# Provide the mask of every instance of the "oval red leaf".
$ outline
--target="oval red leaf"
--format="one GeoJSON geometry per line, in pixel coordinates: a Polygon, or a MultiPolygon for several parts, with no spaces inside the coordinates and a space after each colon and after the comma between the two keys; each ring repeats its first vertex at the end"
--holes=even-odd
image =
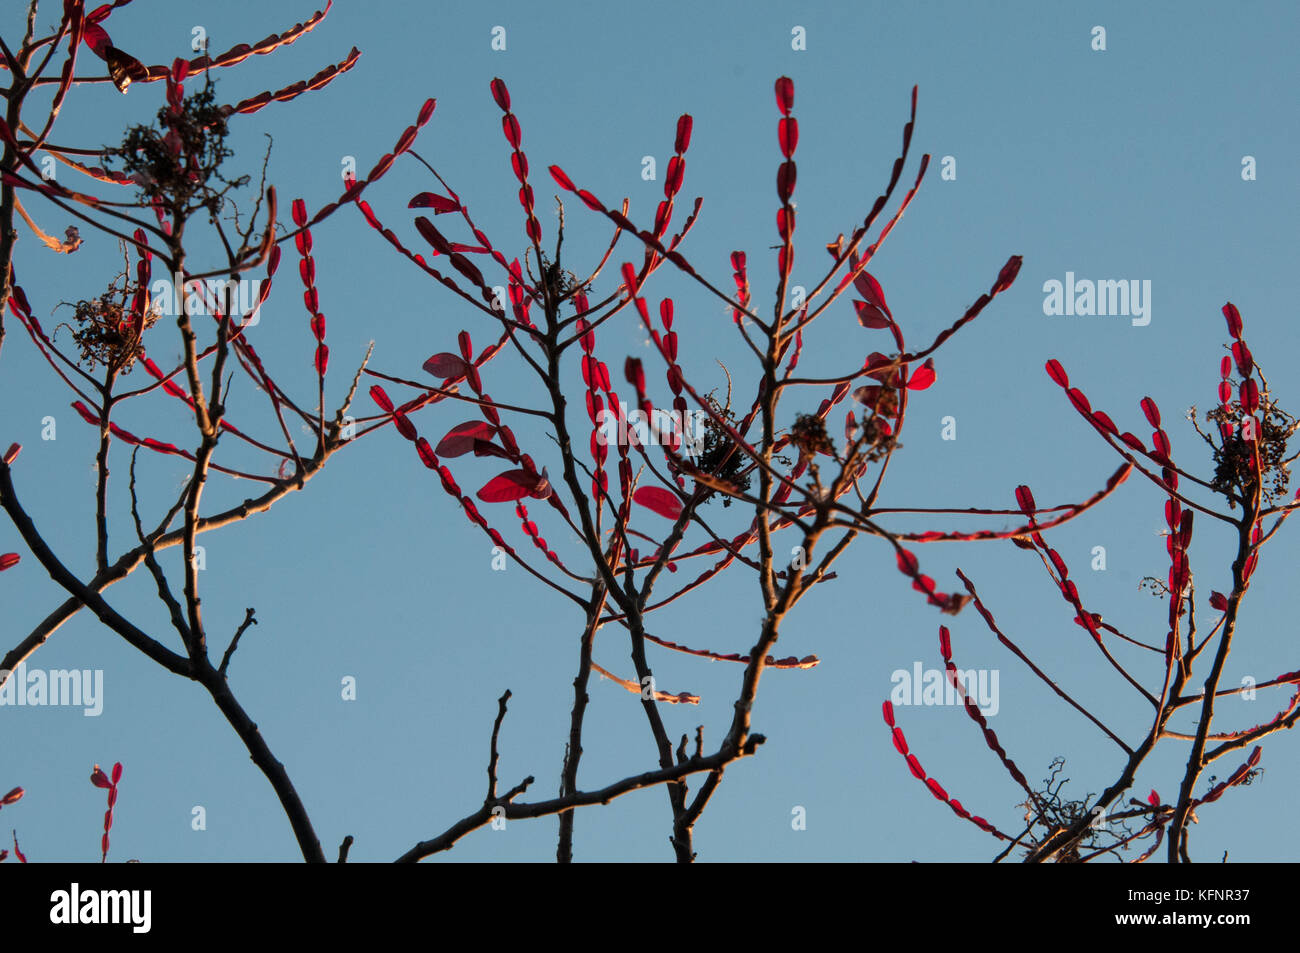
{"type": "Polygon", "coordinates": [[[680,498],[670,491],[659,487],[645,486],[638,488],[633,495],[633,500],[641,505],[645,506],[659,515],[669,519],[675,520],[679,517],[682,510],[682,504],[680,498]]]}
{"type": "Polygon", "coordinates": [[[476,440],[490,441],[495,434],[494,428],[483,421],[468,421],[455,426],[444,436],[435,449],[437,455],[447,457],[456,457],[474,451],[476,440]]]}
{"type": "Polygon", "coordinates": [[[782,76],[775,82],[775,91],[778,107],[783,114],[788,116],[793,107],[794,93],[793,81],[788,77],[782,76]]]}
{"type": "Polygon", "coordinates": [[[505,502],[514,501],[530,495],[537,485],[538,476],[521,469],[504,472],[491,480],[476,493],[477,497],[486,502],[505,502]]]}
{"type": "Polygon", "coordinates": [[[445,379],[457,379],[467,375],[467,364],[460,356],[445,352],[441,352],[432,356],[423,363],[423,369],[434,376],[445,379]]]}
{"type": "Polygon", "coordinates": [[[907,384],[908,390],[923,390],[931,386],[936,380],[933,358],[928,358],[922,366],[913,372],[907,384]]]}
{"type": "Polygon", "coordinates": [[[778,138],[781,151],[784,157],[790,159],[796,150],[798,139],[798,129],[797,120],[793,118],[782,118],[778,124],[778,138]]]}

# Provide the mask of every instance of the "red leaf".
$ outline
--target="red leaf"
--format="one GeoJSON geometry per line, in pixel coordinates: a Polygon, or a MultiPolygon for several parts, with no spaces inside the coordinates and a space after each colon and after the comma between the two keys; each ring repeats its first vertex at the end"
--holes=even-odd
{"type": "Polygon", "coordinates": [[[1224,305],[1222,312],[1226,319],[1229,331],[1233,338],[1239,339],[1243,329],[1243,324],[1238,309],[1230,302],[1224,305]]]}
{"type": "Polygon", "coordinates": [[[515,149],[519,149],[521,142],[521,127],[516,117],[512,113],[507,113],[502,119],[502,125],[504,134],[509,144],[515,149]]]}
{"type": "Polygon", "coordinates": [[[112,773],[111,778],[113,785],[117,785],[120,781],[123,771],[121,763],[115,763],[112,773]]]}
{"type": "Polygon", "coordinates": [[[1093,420],[1109,433],[1116,436],[1119,434],[1117,427],[1108,415],[1101,411],[1094,411],[1092,415],[1093,420]]]}
{"type": "Polygon", "coordinates": [[[787,159],[791,158],[796,149],[798,140],[798,129],[797,120],[793,118],[782,118],[778,124],[778,136],[780,148],[783,155],[787,159]]]}
{"type": "Polygon", "coordinates": [[[6,805],[14,803],[23,797],[25,792],[23,788],[20,786],[12,789],[3,796],[0,800],[0,804],[6,805]]]}
{"type": "Polygon", "coordinates": [[[499,107],[505,111],[510,111],[510,98],[508,90],[505,83],[500,78],[494,78],[491,83],[491,90],[494,98],[499,107]]]}
{"type": "Polygon", "coordinates": [[[937,781],[930,777],[926,782],[927,786],[937,799],[947,802],[948,798],[947,793],[937,781]]]}
{"type": "Polygon", "coordinates": [[[792,161],[787,160],[778,168],[777,185],[778,198],[787,205],[794,190],[796,181],[796,164],[792,161]]]}
{"type": "Polygon", "coordinates": [[[664,188],[665,198],[672,199],[680,189],[684,178],[684,158],[675,155],[670,158],[665,176],[664,188]]]}
{"type": "Polygon", "coordinates": [[[688,114],[681,116],[678,121],[676,133],[675,148],[676,153],[681,154],[686,152],[689,145],[693,124],[692,117],[688,114]]]}
{"type": "Polygon", "coordinates": [[[568,191],[576,191],[575,187],[570,178],[563,171],[560,167],[556,165],[549,166],[549,172],[560,187],[568,191]]]}
{"type": "Polygon", "coordinates": [[[922,781],[926,780],[926,776],[918,761],[914,755],[909,754],[907,757],[908,766],[914,776],[922,781]]]}
{"type": "Polygon", "coordinates": [[[17,458],[21,450],[21,445],[17,443],[12,443],[3,456],[3,462],[7,465],[11,465],[17,458]]]}
{"type": "Polygon", "coordinates": [[[417,229],[421,234],[434,248],[440,254],[451,254],[452,250],[451,245],[436,227],[426,218],[422,216],[416,218],[415,223],[417,229]]]}
{"type": "Polygon", "coordinates": [[[863,271],[854,280],[854,286],[868,302],[892,317],[892,313],[888,307],[882,288],[879,283],[870,273],[863,271]]]}
{"type": "Polygon", "coordinates": [[[479,499],[488,502],[506,502],[521,499],[532,494],[537,487],[539,476],[522,469],[505,471],[487,483],[476,495],[479,499]]]}
{"type": "Polygon", "coordinates": [[[99,426],[100,420],[94,415],[90,411],[81,401],[75,401],[72,406],[86,422],[94,426],[99,426]]]}
{"type": "Polygon", "coordinates": [[[1035,500],[1029,487],[1025,485],[1020,485],[1015,491],[1016,500],[1022,511],[1027,515],[1032,515],[1036,509],[1035,500]]]}
{"type": "Polygon", "coordinates": [[[1209,600],[1211,607],[1219,611],[1226,611],[1228,607],[1227,599],[1223,594],[1217,591],[1213,591],[1209,600]]]}
{"type": "Polygon", "coordinates": [[[435,214],[439,214],[458,211],[460,207],[458,203],[452,199],[430,192],[422,192],[413,197],[408,204],[408,208],[432,208],[435,214]]]}
{"type": "Polygon", "coordinates": [[[908,390],[924,390],[933,384],[936,378],[933,358],[928,358],[921,367],[915,370],[908,381],[907,386],[908,390]]]}
{"type": "Polygon", "coordinates": [[[111,783],[98,764],[95,764],[90,780],[97,787],[106,789],[111,787],[111,783]]]}
{"type": "Polygon", "coordinates": [[[645,377],[642,363],[640,359],[629,356],[625,362],[625,376],[629,383],[632,384],[639,394],[645,390],[645,377]]]}
{"type": "Polygon", "coordinates": [[[1056,359],[1050,359],[1045,366],[1049,375],[1055,383],[1062,387],[1069,387],[1069,382],[1068,377],[1062,365],[1056,359]]]}
{"type": "Polygon", "coordinates": [[[0,571],[4,571],[11,568],[15,565],[19,563],[21,558],[19,554],[15,553],[0,554],[0,571]]]}
{"type": "Polygon", "coordinates": [[[905,757],[909,755],[909,748],[902,730],[895,726],[891,734],[893,743],[897,751],[905,757]]]}
{"type": "Polygon", "coordinates": [[[394,410],[394,405],[384,390],[380,385],[373,385],[370,389],[369,393],[373,400],[386,412],[390,413],[394,410]]]}
{"type": "Polygon", "coordinates": [[[1067,394],[1073,404],[1081,413],[1091,415],[1091,407],[1086,397],[1081,391],[1076,388],[1070,388],[1067,392],[1067,394]]]}
{"type": "Polygon", "coordinates": [[[1152,789],[1147,800],[1149,804],[1156,807],[1160,806],[1161,802],[1160,796],[1158,794],[1155,789],[1152,789]]]}
{"type": "Polygon", "coordinates": [[[473,451],[475,455],[480,457],[487,456],[494,456],[509,460],[514,459],[509,452],[493,443],[488,440],[476,438],[473,443],[473,451]]]}
{"type": "Polygon", "coordinates": [[[82,39],[97,56],[105,59],[107,50],[111,45],[111,39],[105,30],[87,18],[83,25],[82,39]]]}
{"type": "Polygon", "coordinates": [[[675,520],[679,517],[682,510],[682,504],[679,497],[670,491],[662,488],[650,486],[644,486],[638,488],[633,495],[633,500],[666,518],[675,520]]]}
{"type": "Polygon", "coordinates": [[[877,307],[871,303],[853,300],[859,322],[864,328],[872,329],[887,328],[892,323],[889,317],[877,307]]]}
{"type": "Polygon", "coordinates": [[[1232,354],[1237,366],[1239,372],[1243,378],[1250,376],[1253,368],[1253,359],[1250,350],[1243,341],[1238,340],[1232,344],[1232,354]]]}
{"type": "Polygon", "coordinates": [[[467,365],[463,358],[447,352],[441,352],[432,356],[423,363],[423,369],[434,376],[446,379],[457,379],[467,376],[467,365]]]}
{"type": "Polygon", "coordinates": [[[892,701],[885,701],[882,705],[882,714],[887,725],[894,728],[895,722],[892,701]]]}
{"type": "Polygon", "coordinates": [[[1148,420],[1152,426],[1158,428],[1161,421],[1159,409],[1153,400],[1149,397],[1145,397],[1141,402],[1141,406],[1148,420]]]}
{"type": "Polygon", "coordinates": [[[783,114],[788,116],[793,107],[794,93],[794,86],[792,80],[787,77],[780,77],[775,83],[775,91],[778,107],[783,114]]]}
{"type": "Polygon", "coordinates": [[[1017,255],[1011,257],[1003,267],[990,293],[995,295],[1009,288],[1015,280],[1020,270],[1023,260],[1022,256],[1017,255]]]}
{"type": "Polygon", "coordinates": [[[413,441],[417,440],[417,432],[404,413],[399,410],[393,413],[393,421],[396,428],[401,435],[406,439],[413,441]]]}

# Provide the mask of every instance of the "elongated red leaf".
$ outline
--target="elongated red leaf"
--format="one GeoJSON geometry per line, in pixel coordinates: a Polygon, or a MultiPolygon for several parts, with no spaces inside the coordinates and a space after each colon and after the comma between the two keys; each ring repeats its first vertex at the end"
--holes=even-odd
{"type": "Polygon", "coordinates": [[[659,487],[644,486],[638,488],[633,495],[633,500],[641,505],[645,506],[661,516],[674,520],[678,518],[682,510],[682,504],[678,496],[670,491],[659,487]]]}
{"type": "Polygon", "coordinates": [[[19,554],[15,553],[0,554],[0,571],[8,570],[19,563],[21,558],[19,554]]]}
{"type": "Polygon", "coordinates": [[[422,192],[413,197],[408,204],[408,208],[432,208],[435,214],[440,214],[458,211],[460,207],[456,201],[447,197],[430,192],[422,192]]]}
{"type": "Polygon", "coordinates": [[[778,138],[781,151],[784,157],[788,159],[792,157],[796,149],[798,140],[798,129],[797,120],[793,118],[782,118],[778,124],[778,138]]]}
{"type": "Polygon", "coordinates": [[[693,124],[693,118],[688,114],[680,116],[677,124],[675,144],[675,153],[682,154],[687,151],[689,145],[693,124]]]}
{"type": "Polygon", "coordinates": [[[1049,375],[1055,383],[1064,388],[1068,388],[1069,384],[1068,376],[1059,361],[1051,359],[1045,365],[1047,371],[1049,375]]]}
{"type": "Polygon", "coordinates": [[[1242,320],[1239,312],[1235,305],[1229,302],[1224,305],[1222,311],[1226,320],[1230,334],[1236,339],[1240,338],[1243,328],[1242,320]]]}
{"type": "Polygon", "coordinates": [[[1239,340],[1233,343],[1232,348],[1232,354],[1237,366],[1239,372],[1243,378],[1251,376],[1253,368],[1253,359],[1250,351],[1244,342],[1239,340]]]}
{"type": "Polygon", "coordinates": [[[576,191],[574,184],[564,171],[557,165],[551,165],[548,170],[558,185],[562,188],[571,192],[576,191]]]}
{"type": "Polygon", "coordinates": [[[776,81],[775,90],[778,107],[783,114],[788,116],[793,107],[794,95],[794,88],[793,81],[788,77],[783,76],[776,81]]]}
{"type": "Polygon", "coordinates": [[[1027,515],[1032,515],[1036,509],[1036,504],[1030,488],[1025,485],[1020,485],[1015,491],[1016,500],[1022,511],[1027,515]]]}
{"type": "Polygon", "coordinates": [[[491,82],[490,87],[494,98],[497,104],[503,111],[510,111],[510,96],[505,83],[500,78],[494,78],[491,82]]]}

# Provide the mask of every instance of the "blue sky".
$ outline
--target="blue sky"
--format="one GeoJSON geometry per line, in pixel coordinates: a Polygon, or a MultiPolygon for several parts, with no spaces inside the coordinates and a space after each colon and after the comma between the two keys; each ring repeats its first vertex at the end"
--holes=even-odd
{"type": "MultiPolygon", "coordinates": [[[[881,503],[888,506],[1010,507],[1021,482],[1046,506],[1089,497],[1120,464],[1042,370],[1057,357],[1096,406],[1145,439],[1139,399],[1156,398],[1181,465],[1207,475],[1209,456],[1182,413],[1213,406],[1226,300],[1240,307],[1250,344],[1284,407],[1296,407],[1294,296],[1296,237],[1296,7],[1286,3],[866,4],[430,4],[341,0],[317,29],[290,48],[219,73],[218,98],[230,102],[304,78],[360,47],[359,65],[324,90],[238,120],[232,169],[255,174],[271,132],[270,181],[314,209],[337,196],[344,156],[368,170],[432,96],[439,106],[415,147],[452,184],[499,248],[523,254],[522,214],[489,81],[504,78],[521,124],[545,236],[555,234],[550,163],[614,206],[627,195],[633,220],[650,225],[663,183],[641,179],[643,156],[667,163],[679,114],[695,117],[681,207],[706,199],[684,252],[718,287],[731,287],[728,253],[747,251],[757,304],[770,309],[775,270],[776,77],[793,77],[800,132],[796,280],[822,272],[824,244],[861,221],[889,176],[914,83],[921,91],[909,181],[923,151],[934,157],[919,195],[872,265],[911,344],[927,343],[986,289],[1010,254],[1025,256],[1017,284],[937,355],[938,383],[915,397],[881,503]],[[1044,315],[1044,284],[1075,277],[1151,281],[1151,319],[1044,315]],[[957,440],[940,439],[944,417],[956,418],[957,440]],[[1090,48],[1095,25],[1106,28],[1106,51],[1090,48]],[[1254,156],[1258,178],[1242,180],[1242,157],[1254,156]],[[496,25],[506,28],[506,50],[490,48],[496,25]],[[943,156],[955,159],[956,179],[940,178],[943,156]]],[[[514,692],[500,742],[502,782],[537,776],[529,798],[551,797],[558,788],[582,618],[517,567],[492,572],[490,546],[396,433],[386,430],[339,454],[309,486],[260,516],[205,538],[204,616],[218,652],[252,605],[259,616],[231,664],[232,685],[303,795],[328,855],[351,833],[354,860],[390,860],[478,807],[497,696],[514,692]],[[343,677],[357,678],[357,700],[340,699],[343,677]]],[[[911,591],[886,543],[863,538],[786,622],[776,655],[819,655],[818,668],[765,674],[753,726],[769,738],[758,756],[732,766],[695,831],[700,860],[988,860],[999,846],[932,799],[895,753],[879,714],[895,670],[939,667],[938,623],[949,623],[959,666],[999,671],[999,711],[990,722],[1031,781],[1063,754],[1073,799],[1102,790],[1122,768],[1121,753],[1001,649],[972,609],[944,618],[911,591]]],[[[110,858],[155,861],[295,860],[300,854],[272,792],[203,690],[156,667],[88,617],[77,616],[29,661],[32,667],[103,669],[104,711],[6,707],[0,789],[22,784],[28,796],[3,814],[32,860],[95,860],[104,799],[86,780],[93,763],[125,765],[110,858]],[[207,830],[191,829],[193,807],[206,809],[207,830]]],[[[480,347],[494,336],[487,321],[394,254],[347,209],[315,229],[315,252],[332,361],[326,403],[336,407],[371,339],[374,369],[412,378],[465,327],[480,347]]],[[[93,550],[92,432],[69,407],[71,398],[11,317],[0,363],[0,442],[25,444],[14,475],[23,504],[66,563],[88,578],[93,550]],[[41,441],[43,417],[56,417],[57,440],[41,441]]],[[[1127,740],[1139,738],[1150,711],[1097,655],[1036,558],[1006,543],[921,546],[922,567],[950,592],[969,574],[1005,632],[1127,740]]],[[[1051,535],[1089,607],[1134,637],[1162,641],[1167,606],[1137,584],[1167,571],[1161,494],[1136,476],[1103,506],[1051,535]],[[1091,570],[1093,547],[1106,547],[1106,570],[1091,570]]],[[[150,64],[186,55],[196,25],[219,51],[282,30],[313,11],[299,2],[137,3],[107,21],[115,43],[150,64]]],[[[1298,778],[1293,738],[1266,745],[1261,780],[1202,811],[1190,844],[1195,859],[1291,860],[1300,841],[1293,825],[1275,825],[1298,778]]],[[[899,720],[923,765],[970,809],[1017,833],[1022,799],[960,709],[900,707],[899,720]]],[[[1297,546],[1285,531],[1262,556],[1224,685],[1296,669],[1287,591],[1297,546]]],[[[649,294],[674,296],[683,365],[702,390],[725,389],[721,359],[748,400],[754,378],[721,303],[663,269],[649,294]]],[[[749,650],[762,612],[755,579],[734,572],[654,619],[657,635],[726,652],[749,650]]],[[[594,679],[580,784],[590,789],[653,766],[655,752],[636,696],[594,679]]],[[[668,799],[657,789],[579,815],[574,851],[581,860],[670,860],[668,799]]],[[[70,258],[52,256],[23,231],[14,267],[45,326],[58,302],[97,295],[122,262],[114,242],[83,228],[86,245],[70,258]]],[[[282,387],[313,394],[312,343],[290,246],[253,340],[282,387]]],[[[659,687],[701,695],[700,706],[664,709],[673,736],[702,725],[711,748],[727,726],[742,668],[654,650],[659,687]]],[[[108,144],[161,105],[161,85],[74,93],[54,132],[57,143],[108,144]]],[[[0,644],[14,645],[64,597],[30,556],[0,579],[0,644]]],[[[888,337],[857,326],[846,298],[816,325],[803,362],[807,371],[846,372],[888,337]]],[[[469,835],[448,860],[551,860],[557,822],[545,818],[469,835]]],[[[438,184],[405,158],[366,195],[384,222],[420,251],[408,198],[438,184]]],[[[1201,604],[1229,580],[1227,534],[1201,520],[1190,553],[1201,604]]],[[[628,353],[645,357],[658,400],[667,395],[655,356],[627,315],[602,328],[596,352],[617,373],[628,353]]],[[[169,628],[146,573],[109,589],[109,602],[165,641],[169,628]]],[[[193,439],[179,414],[161,401],[126,406],[120,425],[174,443],[193,439]]],[[[609,239],[605,222],[569,201],[564,260],[590,262],[609,239]]],[[[1165,742],[1130,793],[1175,796],[1183,759],[1177,742],[1165,742]]],[[[484,369],[485,387],[500,400],[539,398],[523,364],[507,354],[484,369]]],[[[1244,727],[1268,719],[1289,697],[1275,690],[1221,704],[1224,725],[1244,727]]],[[[124,496],[128,450],[115,445],[113,551],[134,543],[124,496]]],[[[232,400],[231,421],[268,436],[274,423],[246,385],[232,400]]],[[[626,639],[611,626],[597,637],[596,661],[630,678],[626,639]]],[[[183,461],[148,458],[143,491],[178,491],[183,461]]],[[[895,529],[1008,528],[1010,520],[894,519],[895,529]]],[[[432,441],[468,415],[440,404],[415,419],[432,441]]],[[[559,460],[539,428],[516,425],[523,448],[556,473],[559,460]]],[[[471,491],[495,474],[494,461],[462,458],[452,468],[471,491]]],[[[535,505],[543,535],[581,566],[571,535],[535,505]]],[[[213,507],[242,500],[246,487],[213,477],[205,501],[213,507]]],[[[161,364],[180,352],[166,323],[148,344],[161,364]]],[[[483,505],[506,535],[521,540],[511,506],[483,505]]],[[[736,533],[748,514],[713,503],[711,516],[736,533]]],[[[45,230],[61,234],[63,214],[30,202],[45,230]]],[[[822,393],[793,397],[789,410],[815,410],[822,393]]],[[[1151,661],[1116,651],[1150,682],[1151,661]]],[[[14,8],[3,19],[6,40],[21,32],[14,8]]],[[[24,550],[5,523],[0,551],[24,550]]],[[[641,257],[622,243],[613,262],[641,257]]],[[[643,512],[645,533],[667,525],[643,512]]]]}

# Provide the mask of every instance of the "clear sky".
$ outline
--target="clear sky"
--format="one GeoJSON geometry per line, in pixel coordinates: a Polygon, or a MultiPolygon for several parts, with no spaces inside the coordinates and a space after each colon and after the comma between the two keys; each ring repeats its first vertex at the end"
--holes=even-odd
{"type": "MultiPolygon", "coordinates": [[[[748,252],[756,302],[769,309],[775,281],[776,77],[792,76],[800,130],[796,282],[825,268],[823,245],[860,222],[889,176],[914,83],[921,89],[910,178],[923,151],[934,157],[920,194],[872,266],[912,344],[926,343],[987,289],[1010,254],[1025,256],[1017,284],[939,352],[936,385],[915,396],[882,504],[1012,507],[1014,487],[1028,482],[1042,506],[1086,498],[1120,464],[1042,370],[1050,357],[1123,429],[1148,437],[1138,400],[1156,398],[1181,465],[1208,475],[1209,455],[1182,414],[1214,405],[1225,300],[1239,305],[1250,344],[1284,407],[1298,407],[1293,281],[1297,251],[1297,8],[1291,3],[865,3],[457,4],[340,0],[320,27],[292,47],[219,73],[218,99],[230,102],[307,77],[359,47],[360,63],[326,89],[237,120],[233,170],[255,174],[271,132],[270,181],[314,210],[338,195],[345,156],[365,172],[433,96],[439,107],[415,147],[452,183],[499,248],[521,255],[526,243],[491,78],[509,83],[547,239],[555,232],[550,163],[612,205],[629,196],[633,220],[650,226],[680,113],[695,117],[682,203],[706,199],[685,253],[718,287],[731,288],[729,252],[748,252]],[[1150,319],[1045,315],[1044,283],[1074,278],[1150,281],[1150,319]],[[660,180],[642,180],[643,156],[657,158],[660,180]]],[[[256,518],[204,538],[203,611],[217,652],[252,605],[258,616],[230,666],[234,689],[297,784],[329,856],[352,833],[354,860],[389,860],[478,808],[497,696],[514,692],[500,747],[503,784],[534,774],[533,799],[557,792],[577,661],[580,614],[517,568],[492,572],[490,544],[394,431],[386,430],[339,454],[309,487],[256,518]],[[341,699],[343,677],[357,678],[357,700],[341,699]]],[[[939,667],[938,624],[949,623],[959,666],[998,672],[998,736],[1032,781],[1063,754],[1073,799],[1100,792],[1121,770],[1122,753],[999,647],[972,608],[944,618],[910,589],[886,543],[864,537],[786,623],[776,655],[819,655],[820,667],[764,675],[753,727],[769,738],[758,756],[732,766],[695,831],[700,860],[988,860],[999,846],[930,797],[894,751],[879,713],[895,671],[939,667]]],[[[83,613],[29,660],[33,668],[103,670],[104,710],[4,707],[0,789],[22,784],[28,796],[2,816],[33,860],[96,860],[104,796],[87,781],[93,763],[125,765],[109,858],[149,861],[295,860],[300,854],[273,793],[203,689],[164,672],[83,613]]],[[[336,407],[371,339],[374,369],[412,378],[465,327],[480,346],[494,336],[487,321],[398,257],[349,209],[315,229],[318,281],[332,355],[326,402],[336,407]]],[[[94,435],[12,317],[0,364],[0,444],[25,444],[14,475],[23,504],[73,571],[92,575],[94,435]],[[44,417],[56,418],[57,440],[41,441],[44,417]]],[[[966,571],[1008,635],[1130,742],[1144,733],[1151,709],[1100,659],[1035,557],[1005,542],[921,546],[922,568],[950,592],[966,571]]],[[[1162,642],[1167,607],[1137,583],[1167,573],[1161,494],[1136,476],[1099,509],[1051,535],[1089,607],[1132,636],[1162,642]]],[[[1295,739],[1283,735],[1265,746],[1263,779],[1204,810],[1190,842],[1194,859],[1293,860],[1300,836],[1286,817],[1298,779],[1295,739]]],[[[217,51],[282,30],[313,13],[310,2],[137,3],[107,21],[113,42],[148,63],[171,63],[201,26],[217,51]]],[[[900,706],[899,720],[923,765],[972,811],[1018,833],[1022,798],[960,709],[900,706]]],[[[1290,595],[1298,548],[1285,532],[1261,558],[1224,685],[1298,669],[1290,595]]],[[[683,366],[703,390],[725,390],[720,358],[749,402],[754,378],[721,303],[663,269],[649,294],[674,295],[683,366]]],[[[68,315],[58,302],[98,295],[122,262],[114,242],[89,230],[74,257],[53,256],[20,225],[17,278],[48,329],[68,315]]],[[[654,619],[656,635],[725,652],[747,652],[762,614],[756,580],[737,571],[654,619]]],[[[593,678],[580,786],[591,789],[655,765],[654,749],[636,696],[593,678]]],[[[575,854],[585,860],[671,860],[669,804],[656,789],[578,815],[575,854]]],[[[294,250],[290,246],[253,341],[282,386],[305,396],[315,388],[294,250]]],[[[742,668],[652,649],[660,688],[699,694],[701,704],[663,709],[674,737],[703,723],[710,750],[727,727],[742,668]]],[[[84,147],[119,141],[125,124],[150,120],[163,98],[161,84],[73,93],[53,141],[84,147]]],[[[26,556],[0,579],[0,646],[16,645],[63,597],[5,522],[0,547],[26,556]]],[[[804,360],[809,371],[846,372],[888,337],[857,326],[846,298],[817,325],[804,360]]],[[[553,859],[557,822],[547,818],[469,835],[449,860],[553,859]]],[[[438,183],[406,158],[365,197],[412,249],[423,249],[406,201],[438,183]]],[[[1229,581],[1227,535],[1201,519],[1191,551],[1200,608],[1229,581]]],[[[667,399],[657,359],[627,315],[602,329],[596,351],[618,378],[627,353],[646,357],[657,400],[667,399]]],[[[113,606],[179,650],[143,571],[106,593],[113,606]]],[[[173,405],[131,403],[117,421],[130,431],[181,444],[194,439],[173,405]]],[[[575,201],[567,203],[566,265],[586,261],[609,239],[606,224],[575,201]]],[[[1141,773],[1131,795],[1175,797],[1184,750],[1168,742],[1141,773]]],[[[497,398],[539,399],[523,365],[507,354],[485,368],[484,385],[497,398]]],[[[1290,695],[1273,690],[1220,705],[1226,727],[1266,721],[1290,695]]],[[[135,543],[124,496],[128,449],[113,447],[115,553],[135,543]]],[[[259,436],[274,437],[273,422],[244,380],[229,417],[259,436]]],[[[596,661],[632,678],[625,636],[609,626],[597,638],[596,661]]],[[[184,460],[147,458],[146,494],[178,491],[184,460]]],[[[895,518],[896,529],[1006,528],[1009,519],[895,518]]],[[[415,419],[431,441],[470,415],[440,404],[415,419]]],[[[500,461],[461,458],[453,468],[471,492],[496,473],[500,461]]],[[[525,450],[557,472],[555,448],[536,427],[516,426],[525,450]]],[[[541,533],[580,567],[574,539],[539,505],[541,533]]],[[[174,328],[161,324],[146,343],[162,365],[180,353],[174,328]]],[[[248,488],[214,475],[205,500],[212,507],[242,500],[248,488]]],[[[483,505],[501,531],[527,547],[508,504],[483,505]]],[[[711,517],[737,533],[748,513],[711,503],[711,517]]],[[[29,202],[46,232],[63,233],[63,213],[29,202]]],[[[1116,649],[1150,683],[1158,662],[1116,649]]],[[[7,41],[21,36],[18,3],[0,21],[7,41]]],[[[639,528],[653,534],[668,524],[643,510],[639,528]]],[[[823,394],[807,392],[788,407],[812,411],[823,394]]],[[[613,262],[641,257],[622,244],[613,262]]]]}

